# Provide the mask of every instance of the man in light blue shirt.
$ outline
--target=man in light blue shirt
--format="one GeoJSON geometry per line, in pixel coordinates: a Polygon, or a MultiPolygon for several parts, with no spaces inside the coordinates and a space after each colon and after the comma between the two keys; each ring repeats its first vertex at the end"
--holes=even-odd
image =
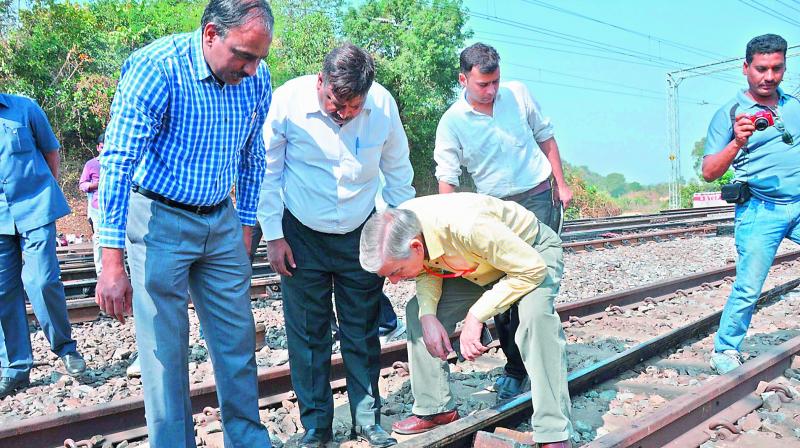
{"type": "Polygon", "coordinates": [[[103,310],[123,322],[132,300],[150,446],[195,448],[193,407],[189,397],[188,344],[189,329],[188,290],[200,321],[213,366],[226,447],[270,447],[270,441],[258,413],[258,388],[255,359],[255,328],[249,293],[251,270],[248,253],[260,182],[264,171],[264,148],[260,130],[271,99],[270,75],[265,62],[272,40],[273,16],[267,0],[210,0],[203,14],[199,31],[164,37],[133,53],[123,66],[106,132],[100,183],[102,270],[97,287],[97,300],[103,310]],[[123,267],[123,247],[127,248],[130,282],[123,267]],[[232,205],[230,192],[235,183],[237,208],[232,205]]]}
{"type": "Polygon", "coordinates": [[[778,88],[785,74],[787,42],[781,37],[771,33],[753,38],[747,45],[743,71],[749,86],[717,111],[709,125],[702,168],[703,177],[708,181],[719,178],[733,165],[736,181],[745,182],[752,197],[736,204],[735,238],[738,257],[736,278],[722,314],[718,332],[715,337],[715,352],[711,359],[711,365],[720,375],[732,370],[742,364],[740,348],[744,339],[765,280],[778,248],[784,237],[800,244],[800,100],[778,88]],[[767,114],[774,124],[757,131],[752,116],[757,113],[767,114]]]}
{"type": "Polygon", "coordinates": [[[34,364],[25,307],[26,293],[44,333],[50,343],[52,351],[61,358],[69,375],[77,375],[85,370],[85,362],[76,349],[76,341],[71,338],[71,331],[56,252],[56,219],[69,214],[70,210],[57,182],[60,161],[59,144],[42,109],[30,98],[0,93],[0,368],[0,399],[29,384],[30,371],[34,364]]]}
{"type": "Polygon", "coordinates": [[[306,431],[300,443],[305,448],[324,446],[332,437],[333,401],[329,382],[331,343],[329,322],[332,312],[331,293],[335,292],[342,354],[348,374],[347,388],[353,424],[352,436],[364,438],[375,448],[397,443],[380,426],[378,317],[384,279],[362,269],[359,262],[359,241],[362,227],[375,208],[375,197],[379,187],[379,172],[384,174],[383,198],[389,206],[395,206],[414,196],[408,144],[395,101],[386,89],[373,81],[375,72],[372,57],[351,43],[333,49],[326,57],[320,74],[292,79],[276,90],[264,130],[264,140],[267,147],[267,167],[260,198],[258,216],[268,243],[268,255],[272,267],[281,277],[292,381],[299,400],[301,421],[306,431]]]}

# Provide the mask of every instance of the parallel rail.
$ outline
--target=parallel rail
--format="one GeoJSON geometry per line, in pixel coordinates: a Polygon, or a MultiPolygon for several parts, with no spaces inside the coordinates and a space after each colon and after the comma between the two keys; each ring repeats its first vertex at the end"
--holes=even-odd
{"type": "MultiPolygon", "coordinates": [[[[21,447],[35,448],[56,446],[62,443],[66,436],[75,439],[88,438],[97,433],[105,435],[107,440],[113,442],[145,436],[144,404],[141,397],[133,397],[113,402],[10,423],[0,430],[0,446],[12,448],[21,447]]],[[[646,300],[661,301],[686,290],[721,281],[735,273],[735,264],[685,278],[660,282],[631,290],[603,295],[580,301],[556,306],[562,321],[569,325],[570,321],[590,319],[610,306],[629,306],[646,300]]],[[[698,332],[705,331],[718,322],[719,316],[715,314],[633,348],[588,368],[574,372],[569,377],[571,393],[575,393],[606,379],[698,332]]],[[[508,403],[475,413],[456,422],[434,430],[398,445],[409,447],[468,446],[475,432],[519,417],[521,412],[528,412],[531,404],[529,395],[522,395],[508,403]]],[[[288,364],[277,368],[262,369],[258,376],[260,404],[266,406],[290,396],[292,389],[288,364]]],[[[192,387],[191,392],[193,412],[200,413],[206,406],[217,406],[215,381],[211,380],[192,387]]],[[[398,341],[382,347],[380,359],[382,369],[390,369],[395,362],[407,360],[406,341],[398,341]]],[[[341,355],[337,354],[332,357],[331,380],[340,386],[345,374],[341,355]]],[[[774,265],[800,259],[800,250],[776,257],[774,265]]],[[[774,289],[763,295],[768,296],[781,293],[774,289]]],[[[784,290],[798,285],[799,279],[793,285],[784,285],[784,290]]]]}

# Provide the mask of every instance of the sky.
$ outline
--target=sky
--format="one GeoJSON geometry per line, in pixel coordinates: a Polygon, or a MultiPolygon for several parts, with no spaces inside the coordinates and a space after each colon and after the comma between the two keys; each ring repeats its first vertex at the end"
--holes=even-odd
{"type": "MultiPolygon", "coordinates": [[[[670,0],[463,0],[469,12],[468,28],[475,34],[467,43],[484,42],[496,48],[501,58],[501,81],[518,80],[526,84],[544,112],[553,121],[562,158],[575,165],[584,165],[601,174],[623,173],[628,181],[650,184],[668,181],[670,173],[666,83],[666,73],[732,59],[740,60],[713,67],[724,70],[712,74],[698,73],[698,68],[678,86],[679,134],[682,173],[686,179],[695,178],[691,150],[695,142],[705,136],[710,119],[721,106],[747,85],[742,69],[747,41],[759,34],[773,33],[783,36],[790,46],[800,45],[800,0],[670,0]]],[[[799,55],[787,58],[787,72],[781,87],[789,93],[800,92],[800,48],[788,51],[799,55]]]]}

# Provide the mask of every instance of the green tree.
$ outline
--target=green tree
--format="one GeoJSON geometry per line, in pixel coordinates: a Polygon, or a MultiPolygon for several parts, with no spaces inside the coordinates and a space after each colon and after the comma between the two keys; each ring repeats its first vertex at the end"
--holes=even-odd
{"type": "Polygon", "coordinates": [[[343,22],[344,35],[355,44],[363,47],[375,57],[377,68],[376,79],[391,92],[397,101],[402,121],[405,125],[411,150],[411,160],[415,170],[415,186],[420,194],[436,193],[436,182],[434,176],[433,145],[436,127],[441,116],[453,101],[457,90],[458,52],[471,33],[465,30],[466,14],[460,0],[366,0],[359,8],[351,7],[345,15],[343,22]]]}
{"type": "Polygon", "coordinates": [[[316,2],[292,0],[277,0],[272,2],[273,11],[276,18],[274,38],[268,61],[274,86],[279,86],[288,80],[303,75],[318,73],[321,69],[323,58],[335,45],[341,6],[341,0],[316,2]]]}
{"type": "Polygon", "coordinates": [[[698,177],[702,179],[702,161],[703,159],[706,140],[706,137],[702,137],[701,139],[694,143],[694,145],[691,154],[693,161],[693,165],[694,171],[698,177]]]}

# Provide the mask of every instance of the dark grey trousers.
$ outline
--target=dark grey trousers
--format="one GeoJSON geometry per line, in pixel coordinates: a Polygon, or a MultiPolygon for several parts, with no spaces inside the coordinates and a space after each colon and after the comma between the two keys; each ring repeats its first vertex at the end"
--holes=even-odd
{"type": "Polygon", "coordinates": [[[317,232],[303,225],[287,209],[284,213],[282,225],[285,238],[292,250],[297,267],[290,277],[282,276],[283,303],[292,380],[299,402],[301,422],[306,430],[331,428],[333,417],[333,399],[329,382],[332,339],[329,322],[333,311],[332,294],[335,290],[335,303],[340,329],[341,351],[345,366],[348,396],[353,424],[361,426],[378,424],[380,420],[380,399],[378,387],[380,346],[378,336],[379,301],[382,293],[383,279],[362,269],[358,259],[361,227],[344,235],[317,232]]]}

